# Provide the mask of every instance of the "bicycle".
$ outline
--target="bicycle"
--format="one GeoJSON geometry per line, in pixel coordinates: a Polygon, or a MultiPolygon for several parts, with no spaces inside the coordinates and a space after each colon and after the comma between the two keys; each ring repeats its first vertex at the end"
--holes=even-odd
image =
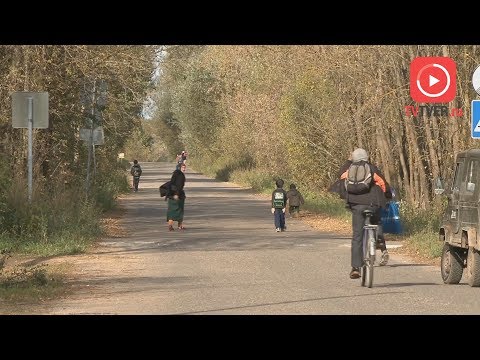
{"type": "Polygon", "coordinates": [[[373,275],[375,259],[377,240],[377,229],[378,225],[373,225],[371,222],[371,218],[374,214],[373,210],[368,209],[363,211],[365,218],[363,229],[362,247],[363,251],[363,255],[364,261],[362,267],[361,286],[365,286],[365,283],[368,288],[371,288],[373,284],[373,275]]]}

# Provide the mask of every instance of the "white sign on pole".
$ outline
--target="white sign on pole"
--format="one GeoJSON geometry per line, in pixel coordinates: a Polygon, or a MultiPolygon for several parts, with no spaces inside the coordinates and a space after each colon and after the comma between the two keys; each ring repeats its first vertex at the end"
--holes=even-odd
{"type": "MultiPolygon", "coordinates": [[[[93,144],[96,145],[104,145],[104,135],[103,128],[101,125],[100,127],[96,127],[93,131],[93,144]]],[[[80,139],[89,142],[91,138],[92,134],[91,133],[91,129],[83,128],[81,129],[80,130],[80,139]]]]}
{"type": "Polygon", "coordinates": [[[29,98],[33,100],[32,114],[33,120],[33,128],[48,128],[49,124],[49,103],[48,92],[14,92],[12,95],[12,122],[13,128],[29,128],[28,110],[29,108],[28,104],[29,98]]]}

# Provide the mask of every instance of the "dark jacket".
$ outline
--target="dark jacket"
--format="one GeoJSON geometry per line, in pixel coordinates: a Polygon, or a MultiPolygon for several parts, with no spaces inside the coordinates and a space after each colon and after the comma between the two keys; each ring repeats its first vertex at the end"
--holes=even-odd
{"type": "Polygon", "coordinates": [[[291,190],[287,191],[287,197],[289,204],[289,206],[299,206],[304,204],[304,201],[303,197],[300,192],[296,189],[289,189],[291,190]]]}
{"type": "Polygon", "coordinates": [[[346,200],[347,204],[352,205],[360,204],[363,205],[372,205],[381,207],[385,207],[388,200],[392,198],[391,188],[384,176],[377,167],[369,162],[373,176],[374,183],[371,187],[369,192],[364,194],[351,194],[346,192],[345,187],[345,178],[346,178],[348,169],[352,162],[349,160],[343,164],[339,171],[340,177],[330,188],[329,191],[334,192],[339,194],[341,198],[346,200]]]}
{"type": "Polygon", "coordinates": [[[186,179],[184,173],[180,170],[176,169],[173,173],[170,181],[171,183],[169,196],[172,197],[177,194],[181,200],[186,198],[184,190],[184,187],[186,179]]]}
{"type": "Polygon", "coordinates": [[[277,188],[272,192],[271,203],[273,209],[274,207],[274,196],[275,192],[280,191],[278,192],[283,192],[284,196],[284,205],[283,207],[285,208],[287,200],[287,192],[282,188],[277,188]]]}
{"type": "Polygon", "coordinates": [[[130,171],[132,176],[136,176],[134,174],[136,170],[138,174],[138,177],[140,177],[142,173],[142,170],[140,165],[139,164],[135,164],[131,167],[131,171],[130,171]]]}
{"type": "Polygon", "coordinates": [[[338,172],[337,173],[337,180],[332,184],[328,190],[329,192],[336,193],[340,196],[340,198],[345,200],[346,199],[346,195],[345,182],[341,177],[344,172],[348,170],[352,162],[351,160],[347,160],[340,168],[338,172]]]}

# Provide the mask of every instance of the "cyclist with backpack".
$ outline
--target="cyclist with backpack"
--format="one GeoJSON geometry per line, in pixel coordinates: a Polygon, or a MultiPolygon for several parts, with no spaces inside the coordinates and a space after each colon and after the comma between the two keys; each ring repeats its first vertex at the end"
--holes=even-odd
{"type": "Polygon", "coordinates": [[[386,205],[387,199],[392,197],[391,190],[384,176],[375,165],[369,162],[369,157],[367,151],[361,148],[357,148],[352,152],[351,159],[342,166],[340,178],[344,188],[341,195],[345,200],[349,208],[352,212],[352,229],[353,233],[351,245],[351,264],[352,268],[350,274],[350,279],[356,279],[360,277],[360,268],[363,263],[362,238],[363,234],[364,216],[363,211],[367,209],[374,209],[374,215],[371,220],[373,224],[378,225],[377,231],[378,237],[378,247],[382,252],[381,259],[379,265],[387,265],[389,257],[383,234],[380,210],[386,205]]]}
{"type": "Polygon", "coordinates": [[[278,179],[275,184],[277,188],[272,192],[272,206],[271,211],[274,216],[274,220],[276,232],[285,231],[286,229],[285,218],[285,214],[287,199],[287,192],[283,189],[284,183],[283,179],[278,179]]]}
{"type": "Polygon", "coordinates": [[[134,164],[131,168],[130,172],[133,177],[133,187],[135,192],[138,192],[138,188],[140,177],[142,174],[142,170],[140,165],[136,159],[132,162],[134,162],[134,164]]]}

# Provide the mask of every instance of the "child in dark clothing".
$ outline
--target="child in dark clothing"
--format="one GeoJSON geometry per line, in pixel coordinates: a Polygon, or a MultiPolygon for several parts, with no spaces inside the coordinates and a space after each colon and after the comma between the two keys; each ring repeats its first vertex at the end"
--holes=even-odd
{"type": "Polygon", "coordinates": [[[276,232],[285,231],[286,229],[285,218],[285,214],[287,198],[287,192],[283,189],[284,181],[281,179],[277,179],[276,184],[277,188],[272,192],[272,207],[271,211],[274,216],[274,220],[276,232]]]}
{"type": "Polygon", "coordinates": [[[304,205],[304,199],[301,193],[296,189],[296,185],[291,183],[290,188],[290,189],[287,193],[287,198],[289,206],[289,212],[290,216],[294,217],[298,217],[300,205],[304,205]]]}
{"type": "Polygon", "coordinates": [[[133,162],[134,162],[134,165],[132,166],[130,171],[132,176],[133,176],[133,186],[134,192],[138,192],[138,189],[140,177],[142,174],[142,170],[140,164],[137,162],[139,161],[135,159],[133,162]]]}

